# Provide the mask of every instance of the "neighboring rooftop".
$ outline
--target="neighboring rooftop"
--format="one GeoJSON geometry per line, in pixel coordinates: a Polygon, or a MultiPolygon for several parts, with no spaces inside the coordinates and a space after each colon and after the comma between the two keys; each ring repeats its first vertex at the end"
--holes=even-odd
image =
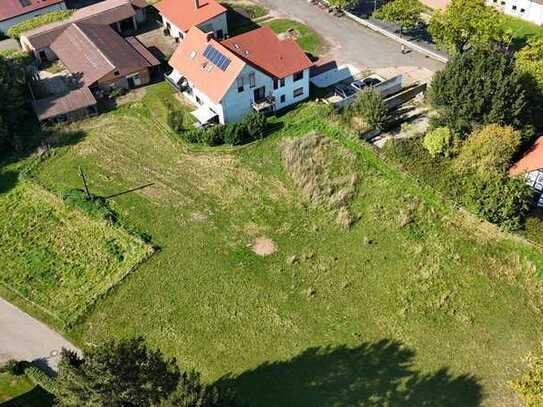
{"type": "Polygon", "coordinates": [[[535,142],[531,148],[525,153],[523,157],[512,166],[509,171],[509,176],[515,176],[543,168],[543,136],[540,136],[535,142]]]}
{"type": "Polygon", "coordinates": [[[3,21],[22,15],[64,2],[64,0],[0,0],[0,21],[3,21]]]}
{"type": "Polygon", "coordinates": [[[109,25],[135,16],[135,10],[130,0],[106,0],[96,4],[76,10],[71,18],[42,26],[24,33],[22,36],[25,37],[34,49],[40,49],[48,47],[71,23],[82,22],[97,24],[109,25]]]}
{"type": "Polygon", "coordinates": [[[275,33],[270,28],[265,26],[231,38],[222,42],[222,44],[243,59],[271,76],[278,78],[283,78],[305,69],[310,68],[313,64],[299,45],[293,39],[279,39],[275,33]]]}
{"type": "Polygon", "coordinates": [[[89,86],[110,73],[117,71],[117,76],[124,76],[150,66],[159,64],[158,60],[145,52],[147,50],[134,38],[129,41],[123,38],[108,25],[100,25],[84,23],[73,23],[51,44],[51,48],[72,74],[80,75],[80,80],[85,86],[89,86]],[[136,44],[135,48],[132,44],[136,44]]]}
{"type": "Polygon", "coordinates": [[[209,97],[214,103],[219,103],[246,65],[244,61],[211,37],[196,27],[192,27],[188,32],[185,38],[177,48],[169,62],[171,66],[184,76],[188,78],[195,86],[209,97]]]}
{"type": "Polygon", "coordinates": [[[41,121],[84,108],[96,105],[97,101],[87,86],[79,89],[73,90],[65,94],[59,95],[55,95],[42,99],[36,100],[33,104],[34,110],[40,121],[41,121]]]}
{"type": "Polygon", "coordinates": [[[163,0],[154,6],[160,11],[160,13],[185,33],[192,27],[199,25],[226,12],[226,8],[214,0],[163,0]]]}

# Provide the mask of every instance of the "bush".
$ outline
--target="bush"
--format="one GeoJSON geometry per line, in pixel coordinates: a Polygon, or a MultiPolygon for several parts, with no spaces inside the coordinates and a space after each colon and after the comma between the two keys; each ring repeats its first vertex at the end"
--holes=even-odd
{"type": "Polygon", "coordinates": [[[432,157],[441,156],[447,157],[447,158],[451,155],[453,147],[453,140],[454,140],[452,132],[446,127],[439,127],[429,132],[424,136],[422,144],[426,149],[432,157]]]}
{"type": "Polygon", "coordinates": [[[59,11],[56,11],[43,14],[22,22],[16,24],[10,28],[7,32],[8,36],[15,38],[19,38],[20,35],[25,32],[39,27],[47,24],[59,21],[64,20],[72,16],[74,10],[63,10],[59,11]]]}
{"type": "Polygon", "coordinates": [[[463,195],[463,202],[466,207],[483,218],[508,230],[515,230],[522,226],[529,209],[529,203],[533,195],[531,190],[522,179],[510,179],[506,177],[489,176],[485,177],[472,176],[466,178],[465,187],[463,195]]]}
{"type": "Polygon", "coordinates": [[[49,393],[55,395],[58,393],[58,388],[56,380],[53,379],[46,375],[43,371],[38,368],[34,366],[28,366],[24,371],[25,374],[31,382],[38,386],[39,386],[49,393]]]}
{"type": "Polygon", "coordinates": [[[267,122],[265,116],[258,112],[254,112],[247,115],[238,126],[239,127],[245,142],[249,142],[263,138],[267,122]]]}
{"type": "Polygon", "coordinates": [[[168,110],[167,123],[170,128],[175,131],[178,132],[182,131],[184,129],[186,120],[185,116],[185,112],[180,110],[176,110],[169,108],[168,110]]]}
{"type": "Polygon", "coordinates": [[[25,361],[20,361],[12,359],[7,361],[5,365],[0,369],[0,372],[6,372],[11,374],[15,376],[19,376],[25,373],[25,369],[29,366],[29,362],[25,361]]]}
{"type": "Polygon", "coordinates": [[[360,115],[367,125],[374,129],[381,130],[386,130],[390,123],[391,117],[382,97],[378,91],[372,88],[366,88],[357,95],[356,99],[351,107],[354,113],[360,115]]]}

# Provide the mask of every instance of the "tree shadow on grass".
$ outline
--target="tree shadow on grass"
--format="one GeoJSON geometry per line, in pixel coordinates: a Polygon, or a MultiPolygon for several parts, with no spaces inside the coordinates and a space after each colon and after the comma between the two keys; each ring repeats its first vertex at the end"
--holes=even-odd
{"type": "Polygon", "coordinates": [[[413,368],[415,352],[394,341],[382,340],[377,342],[363,344],[353,348],[345,346],[317,348],[309,348],[290,360],[278,362],[267,362],[252,370],[236,375],[228,375],[221,378],[216,384],[235,388],[240,396],[254,405],[263,406],[317,407],[392,406],[472,407],[481,405],[481,387],[475,377],[471,375],[453,376],[446,367],[430,374],[419,372],[413,368]]]}
{"type": "Polygon", "coordinates": [[[29,391],[3,403],[0,403],[0,407],[48,407],[54,405],[54,397],[39,386],[36,386],[29,391]]]}

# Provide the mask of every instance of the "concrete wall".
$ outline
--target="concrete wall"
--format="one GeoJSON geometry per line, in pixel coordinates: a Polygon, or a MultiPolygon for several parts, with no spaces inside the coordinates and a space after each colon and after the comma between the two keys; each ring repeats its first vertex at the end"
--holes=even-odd
{"type": "Polygon", "coordinates": [[[32,18],[49,12],[57,11],[66,9],[65,3],[62,2],[57,4],[53,5],[37,10],[0,22],[0,32],[7,33],[8,29],[14,25],[32,18]]]}
{"type": "Polygon", "coordinates": [[[487,4],[494,7],[504,13],[508,15],[514,16],[539,25],[543,25],[543,5],[530,0],[486,0],[487,4]]]}

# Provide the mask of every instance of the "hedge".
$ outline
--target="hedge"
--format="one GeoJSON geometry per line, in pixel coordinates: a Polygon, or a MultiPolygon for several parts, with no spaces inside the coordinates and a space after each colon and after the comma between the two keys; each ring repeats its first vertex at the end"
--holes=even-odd
{"type": "Polygon", "coordinates": [[[7,34],[10,37],[15,38],[19,38],[22,33],[26,32],[47,24],[59,21],[64,20],[72,16],[74,10],[62,10],[60,11],[56,11],[43,14],[22,22],[15,25],[8,29],[7,34]]]}
{"type": "Polygon", "coordinates": [[[58,394],[58,385],[55,379],[53,379],[48,376],[43,371],[38,368],[34,366],[31,366],[26,368],[24,372],[30,381],[39,386],[49,393],[53,395],[58,394]]]}

